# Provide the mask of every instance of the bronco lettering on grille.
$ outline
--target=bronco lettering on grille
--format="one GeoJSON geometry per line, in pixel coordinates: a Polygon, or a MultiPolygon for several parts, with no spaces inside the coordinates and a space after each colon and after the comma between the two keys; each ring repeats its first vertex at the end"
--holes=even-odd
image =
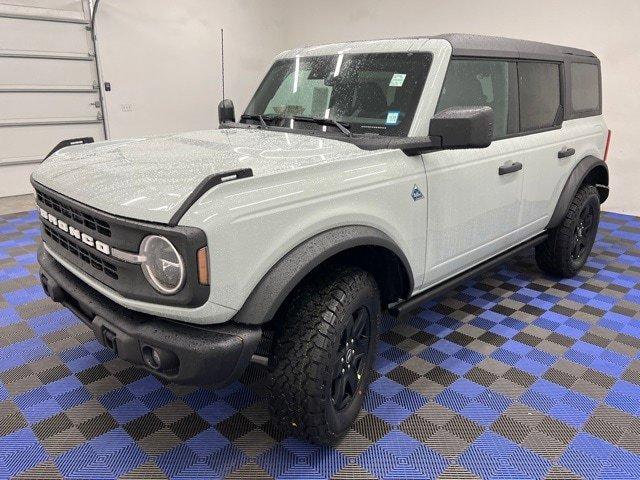
{"type": "Polygon", "coordinates": [[[93,248],[106,255],[111,255],[111,247],[103,242],[96,240],[91,236],[70,225],[64,221],[58,218],[54,215],[41,208],[39,209],[42,218],[58,228],[60,230],[75,238],[85,244],[93,248]]]}

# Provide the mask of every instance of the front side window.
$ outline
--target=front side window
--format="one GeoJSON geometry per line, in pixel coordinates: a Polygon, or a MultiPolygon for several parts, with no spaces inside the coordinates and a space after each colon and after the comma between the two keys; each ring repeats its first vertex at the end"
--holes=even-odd
{"type": "Polygon", "coordinates": [[[518,62],[520,118],[521,131],[531,131],[551,127],[559,122],[561,112],[560,93],[560,70],[558,64],[545,62],[527,62],[518,62]]]}
{"type": "Polygon", "coordinates": [[[436,111],[441,111],[451,107],[491,106],[494,113],[494,139],[504,137],[517,127],[509,125],[517,118],[509,118],[516,113],[509,110],[516,110],[510,104],[510,84],[511,70],[515,69],[515,63],[503,61],[465,59],[451,59],[436,111]]]}
{"type": "MultiPolygon", "coordinates": [[[[348,126],[352,133],[373,133],[382,135],[407,136],[427,77],[431,56],[426,53],[391,53],[351,54],[346,53],[334,55],[290,58],[276,61],[267,74],[247,108],[245,116],[261,115],[266,122],[283,126],[294,125],[289,120],[299,117],[308,117],[334,120],[348,126]]],[[[327,129],[326,125],[313,125],[314,129],[327,129]]]]}
{"type": "Polygon", "coordinates": [[[572,109],[577,112],[594,111],[599,110],[600,104],[599,70],[597,64],[577,63],[571,63],[571,95],[572,109]]]}

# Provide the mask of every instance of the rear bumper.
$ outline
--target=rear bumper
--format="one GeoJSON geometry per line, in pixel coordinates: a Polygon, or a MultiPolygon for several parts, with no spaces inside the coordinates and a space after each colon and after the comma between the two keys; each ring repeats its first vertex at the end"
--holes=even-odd
{"type": "Polygon", "coordinates": [[[189,325],[129,310],[112,301],[88,286],[68,271],[40,246],[38,253],[38,260],[41,266],[40,275],[44,290],[51,299],[66,306],[84,323],[92,329],[97,339],[104,345],[114,350],[119,357],[152,372],[158,376],[172,382],[187,384],[203,384],[221,387],[237,379],[247,366],[258,345],[262,333],[260,328],[229,323],[212,326],[189,325]]]}

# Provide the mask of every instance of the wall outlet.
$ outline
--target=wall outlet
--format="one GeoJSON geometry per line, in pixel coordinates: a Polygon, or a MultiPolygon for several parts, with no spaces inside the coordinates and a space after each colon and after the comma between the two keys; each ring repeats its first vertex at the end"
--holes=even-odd
{"type": "Polygon", "coordinates": [[[121,104],[121,110],[124,112],[129,112],[133,111],[134,107],[134,105],[129,103],[125,104],[121,104]]]}

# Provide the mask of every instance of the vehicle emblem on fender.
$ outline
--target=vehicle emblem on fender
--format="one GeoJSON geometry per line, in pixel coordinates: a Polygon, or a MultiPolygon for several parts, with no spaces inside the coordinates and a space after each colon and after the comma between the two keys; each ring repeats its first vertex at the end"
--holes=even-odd
{"type": "Polygon", "coordinates": [[[416,201],[424,198],[424,196],[421,191],[418,187],[417,185],[414,185],[411,193],[411,197],[412,197],[414,201],[416,201]]]}

